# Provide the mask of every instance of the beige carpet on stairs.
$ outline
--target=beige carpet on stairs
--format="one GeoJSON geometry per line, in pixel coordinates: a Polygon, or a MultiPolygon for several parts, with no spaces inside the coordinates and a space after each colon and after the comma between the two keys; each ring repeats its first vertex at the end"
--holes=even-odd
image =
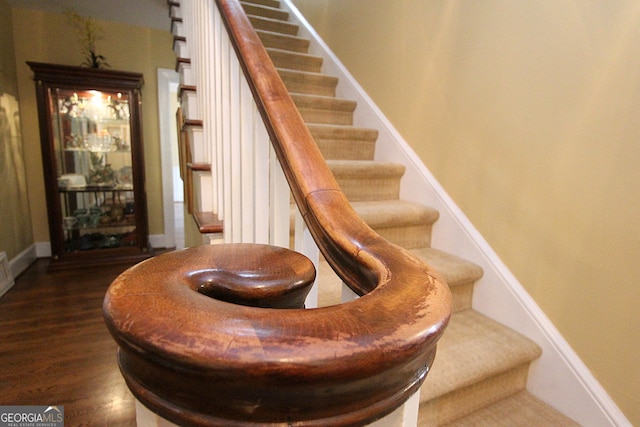
{"type": "MultiPolygon", "coordinates": [[[[482,269],[471,262],[430,247],[432,229],[439,215],[435,209],[398,199],[404,166],[374,161],[374,153],[378,130],[355,127],[353,114],[357,106],[352,100],[335,98],[337,78],[322,74],[322,58],[308,54],[309,40],[298,37],[296,26],[288,21],[288,14],[279,8],[278,0],[245,0],[242,4],[323,154],[343,190],[360,216],[383,237],[410,250],[441,273],[451,288],[454,301],[454,312],[450,325],[440,343],[434,365],[421,390],[419,426],[451,425],[460,426],[567,426],[576,424],[525,391],[529,364],[540,355],[540,348],[529,339],[473,310],[472,299],[475,282],[482,277],[482,269]]],[[[320,282],[319,305],[326,306],[340,303],[343,285],[325,261],[321,261],[319,271],[320,282]]]]}
{"type": "Polygon", "coordinates": [[[512,427],[562,427],[577,426],[578,424],[552,409],[546,404],[525,391],[522,391],[498,402],[490,407],[484,408],[453,422],[443,425],[451,427],[475,426],[512,427]]]}

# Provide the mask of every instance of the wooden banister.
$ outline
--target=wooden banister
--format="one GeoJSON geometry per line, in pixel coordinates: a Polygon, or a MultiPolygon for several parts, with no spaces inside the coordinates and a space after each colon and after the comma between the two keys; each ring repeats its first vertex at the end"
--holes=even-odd
{"type": "MultiPolygon", "coordinates": [[[[359,218],[340,189],[238,0],[215,0],[299,210],[321,252],[341,278],[360,298],[350,302],[325,308],[281,310],[251,307],[219,301],[193,291],[193,284],[187,279],[199,270],[232,268],[238,262],[181,251],[170,262],[156,263],[148,261],[124,273],[114,283],[105,300],[105,316],[109,329],[120,346],[120,367],[134,395],[151,410],[180,425],[251,426],[353,426],[369,423],[393,411],[419,390],[434,359],[438,340],[444,331],[451,313],[451,295],[445,283],[429,266],[405,250],[384,240],[359,218]]],[[[251,280],[261,282],[257,274],[251,280]]]]}

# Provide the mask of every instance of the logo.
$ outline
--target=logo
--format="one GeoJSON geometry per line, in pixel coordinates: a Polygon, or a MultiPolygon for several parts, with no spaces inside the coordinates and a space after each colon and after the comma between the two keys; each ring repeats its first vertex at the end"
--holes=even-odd
{"type": "Polygon", "coordinates": [[[64,427],[64,406],[0,406],[0,427],[64,427]]]}

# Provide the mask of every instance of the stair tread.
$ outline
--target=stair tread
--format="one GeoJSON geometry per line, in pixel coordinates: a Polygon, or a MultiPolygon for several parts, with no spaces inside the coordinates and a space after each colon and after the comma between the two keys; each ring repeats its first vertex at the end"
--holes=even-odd
{"type": "Polygon", "coordinates": [[[454,255],[432,248],[420,248],[410,250],[413,254],[417,256],[443,276],[449,287],[452,287],[474,282],[480,279],[483,275],[483,269],[476,264],[454,255]]]}
{"type": "Polygon", "coordinates": [[[365,221],[372,228],[382,228],[392,226],[396,227],[400,225],[422,224],[435,222],[439,216],[439,212],[432,208],[422,205],[397,199],[395,200],[365,201],[360,201],[350,202],[353,208],[364,222],[365,221]]]}
{"type": "Polygon", "coordinates": [[[342,300],[342,281],[333,270],[325,258],[321,256],[318,266],[318,281],[319,285],[318,290],[318,307],[323,307],[341,304],[342,300]]]}
{"type": "MultiPolygon", "coordinates": [[[[256,33],[263,42],[267,39],[279,40],[285,43],[284,50],[290,50],[297,51],[303,53],[307,53],[301,51],[296,48],[288,49],[293,45],[297,45],[304,46],[305,50],[308,47],[310,42],[309,39],[292,35],[283,34],[278,32],[256,29],[256,33]]],[[[283,49],[283,46],[279,47],[275,46],[268,46],[283,49]]]]}
{"type": "Polygon", "coordinates": [[[343,125],[321,124],[307,124],[307,126],[314,137],[330,139],[342,139],[346,140],[355,139],[362,139],[374,141],[377,139],[379,132],[375,129],[343,125]]]}
{"type": "Polygon", "coordinates": [[[560,427],[579,426],[579,424],[568,418],[526,391],[523,391],[500,401],[492,405],[481,409],[453,422],[444,425],[450,427],[482,426],[501,427],[515,427],[548,426],[560,427]]]}
{"type": "Polygon", "coordinates": [[[428,376],[420,392],[420,401],[426,401],[444,395],[449,392],[478,383],[486,379],[530,362],[540,356],[542,350],[536,343],[513,330],[471,309],[453,314],[446,332],[439,342],[436,359],[428,376]]]}

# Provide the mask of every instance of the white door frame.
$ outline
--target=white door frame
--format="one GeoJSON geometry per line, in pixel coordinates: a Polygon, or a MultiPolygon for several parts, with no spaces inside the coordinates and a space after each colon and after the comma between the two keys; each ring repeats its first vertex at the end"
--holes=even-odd
{"type": "Polygon", "coordinates": [[[177,143],[177,133],[171,124],[175,122],[175,111],[170,111],[171,102],[169,97],[176,93],[176,89],[179,83],[179,77],[178,73],[170,69],[158,68],[157,72],[158,82],[158,110],[160,137],[162,184],[163,212],[164,220],[164,248],[172,248],[176,246],[175,229],[173,178],[172,145],[177,143]]]}

